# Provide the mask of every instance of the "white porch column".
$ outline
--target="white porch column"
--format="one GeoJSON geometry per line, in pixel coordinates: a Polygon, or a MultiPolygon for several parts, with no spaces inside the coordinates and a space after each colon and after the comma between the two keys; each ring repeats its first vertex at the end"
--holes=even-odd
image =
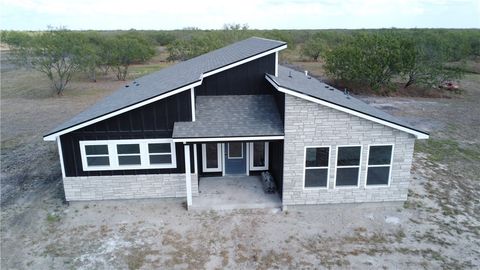
{"type": "Polygon", "coordinates": [[[187,210],[189,209],[192,204],[192,192],[191,177],[191,173],[190,154],[190,149],[188,144],[184,144],[184,148],[185,166],[186,183],[187,203],[187,210]]]}

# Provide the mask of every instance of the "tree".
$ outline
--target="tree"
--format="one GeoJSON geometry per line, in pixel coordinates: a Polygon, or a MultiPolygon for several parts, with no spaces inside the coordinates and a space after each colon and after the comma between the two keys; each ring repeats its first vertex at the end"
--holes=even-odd
{"type": "Polygon", "coordinates": [[[96,82],[96,77],[97,69],[107,64],[109,60],[107,51],[111,50],[107,46],[105,37],[101,35],[96,32],[91,32],[86,34],[85,35],[85,40],[82,45],[83,47],[81,59],[81,67],[88,75],[90,79],[94,82],[96,82]]]}
{"type": "Polygon", "coordinates": [[[399,73],[400,68],[401,48],[400,38],[396,35],[387,31],[386,33],[377,33],[373,34],[367,33],[360,33],[353,37],[352,40],[331,50],[325,54],[325,68],[327,73],[338,79],[367,84],[374,90],[379,90],[382,86],[389,86],[394,75],[399,73]]]}
{"type": "Polygon", "coordinates": [[[83,35],[63,29],[56,29],[47,31],[32,37],[26,41],[14,46],[14,54],[17,60],[22,64],[37,70],[45,74],[49,78],[52,83],[52,87],[56,92],[57,95],[62,95],[64,90],[70,81],[74,73],[81,68],[82,62],[82,57],[86,54],[85,49],[85,40],[83,35]]]}
{"type": "Polygon", "coordinates": [[[447,66],[447,62],[462,57],[458,54],[450,55],[450,45],[438,36],[433,36],[425,33],[415,39],[408,36],[403,38],[402,45],[400,75],[407,80],[403,88],[407,88],[412,85],[419,85],[427,87],[436,86],[441,84],[449,80],[459,79],[463,74],[462,70],[457,67],[451,67],[447,66]]]}
{"type": "Polygon", "coordinates": [[[125,80],[128,73],[128,69],[131,64],[145,62],[155,55],[155,50],[152,45],[148,40],[138,37],[127,35],[122,35],[109,39],[106,44],[107,44],[111,53],[108,57],[109,57],[108,64],[110,66],[115,70],[117,79],[120,80],[125,80]]]}
{"type": "Polygon", "coordinates": [[[169,54],[168,61],[183,61],[197,56],[219,48],[225,45],[224,41],[221,38],[218,33],[213,31],[204,32],[194,35],[187,39],[178,39],[168,46],[167,47],[169,54]]]}
{"type": "Polygon", "coordinates": [[[314,35],[314,36],[308,39],[305,43],[303,49],[303,54],[309,57],[314,61],[318,61],[318,59],[323,52],[326,51],[326,44],[325,40],[321,38],[322,37],[318,35],[314,35]]]}

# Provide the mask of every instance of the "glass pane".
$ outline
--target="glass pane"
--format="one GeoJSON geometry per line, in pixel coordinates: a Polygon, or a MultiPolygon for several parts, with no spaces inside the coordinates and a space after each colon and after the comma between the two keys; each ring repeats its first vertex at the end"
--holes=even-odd
{"type": "Polygon", "coordinates": [[[171,153],[171,144],[169,143],[159,143],[155,144],[150,144],[148,145],[149,151],[149,153],[171,153]]]}
{"type": "Polygon", "coordinates": [[[109,157],[87,157],[87,162],[88,166],[109,166],[109,157]]]}
{"type": "Polygon", "coordinates": [[[305,186],[306,188],[311,187],[326,187],[327,185],[327,169],[306,169],[305,172],[305,186]]]}
{"type": "Polygon", "coordinates": [[[307,148],[306,153],[306,167],[328,167],[328,162],[329,148],[307,148]]]}
{"type": "Polygon", "coordinates": [[[337,155],[338,155],[337,161],[337,165],[340,166],[352,166],[359,165],[360,163],[360,151],[361,147],[359,146],[355,146],[353,147],[340,147],[339,146],[337,155]]]}
{"type": "Polygon", "coordinates": [[[108,146],[106,145],[86,145],[85,147],[86,155],[108,155],[108,146]]]}
{"type": "Polygon", "coordinates": [[[218,168],[218,145],[215,143],[208,143],[205,148],[206,150],[206,168],[218,168]]]}
{"type": "Polygon", "coordinates": [[[135,154],[140,153],[140,151],[139,144],[118,144],[117,147],[117,153],[120,154],[135,154]]]}
{"type": "Polygon", "coordinates": [[[256,167],[265,167],[265,143],[263,142],[254,142],[253,145],[253,166],[256,167]]]}
{"type": "Polygon", "coordinates": [[[242,147],[243,143],[229,143],[228,146],[228,150],[229,154],[228,157],[231,158],[242,158],[243,156],[243,151],[242,147]]]}
{"type": "Polygon", "coordinates": [[[369,155],[369,165],[388,165],[392,162],[391,161],[392,146],[370,146],[369,155]]]}
{"type": "Polygon", "coordinates": [[[336,186],[357,186],[358,182],[358,177],[359,169],[357,168],[339,168],[337,169],[336,182],[336,186]]]}
{"type": "Polygon", "coordinates": [[[388,182],[390,167],[370,167],[369,169],[368,167],[367,181],[367,185],[388,185],[388,182]]]}
{"type": "Polygon", "coordinates": [[[150,164],[172,164],[171,155],[150,155],[150,164]]]}
{"type": "Polygon", "coordinates": [[[134,156],[120,156],[118,157],[119,165],[141,165],[140,156],[134,156]]]}

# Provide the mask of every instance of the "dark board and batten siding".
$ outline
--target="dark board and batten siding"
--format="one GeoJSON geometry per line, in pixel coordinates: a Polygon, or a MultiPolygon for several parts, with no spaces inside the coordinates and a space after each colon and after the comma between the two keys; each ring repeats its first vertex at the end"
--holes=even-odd
{"type": "Polygon", "coordinates": [[[276,184],[277,190],[282,198],[283,184],[284,156],[284,140],[280,141],[271,141],[269,144],[269,171],[272,175],[276,184]]]}
{"type": "MultiPolygon", "coordinates": [[[[190,97],[190,91],[185,91],[180,93],[105,120],[61,136],[62,149],[66,176],[126,175],[184,173],[184,153],[183,144],[177,142],[176,147],[177,168],[173,169],[124,170],[106,171],[83,171],[82,166],[80,152],[79,141],[86,140],[106,140],[129,139],[168,138],[172,137],[174,122],[181,121],[192,121],[190,97]]],[[[191,151],[193,154],[193,147],[191,151]]]]}
{"type": "Polygon", "coordinates": [[[211,95],[254,95],[273,94],[274,90],[265,78],[266,73],[271,74],[275,74],[275,53],[273,53],[268,55],[246,63],[221,72],[208,77],[204,78],[201,85],[195,88],[195,94],[200,96],[211,95]]]}

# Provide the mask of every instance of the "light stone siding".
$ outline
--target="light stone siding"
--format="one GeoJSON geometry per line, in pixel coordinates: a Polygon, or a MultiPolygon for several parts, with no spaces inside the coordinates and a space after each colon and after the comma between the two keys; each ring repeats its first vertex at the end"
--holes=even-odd
{"type": "Polygon", "coordinates": [[[407,199],[415,137],[407,133],[343,112],[289,95],[285,95],[285,119],[283,205],[319,204],[332,203],[345,203],[391,201],[403,201],[407,199]],[[391,172],[390,187],[365,187],[368,144],[394,144],[393,166],[391,172]],[[334,183],[336,159],[336,145],[362,145],[360,176],[360,187],[348,188],[334,188],[334,183]],[[304,158],[306,146],[331,146],[329,168],[328,189],[304,189],[304,158]]]}
{"type": "MultiPolygon", "coordinates": [[[[117,199],[163,198],[166,197],[186,197],[186,179],[185,174],[150,174],[148,175],[132,175],[110,176],[69,177],[63,178],[66,200],[69,201],[102,200],[117,199]]],[[[192,174],[192,196],[198,196],[198,178],[196,174],[192,174]]]]}

